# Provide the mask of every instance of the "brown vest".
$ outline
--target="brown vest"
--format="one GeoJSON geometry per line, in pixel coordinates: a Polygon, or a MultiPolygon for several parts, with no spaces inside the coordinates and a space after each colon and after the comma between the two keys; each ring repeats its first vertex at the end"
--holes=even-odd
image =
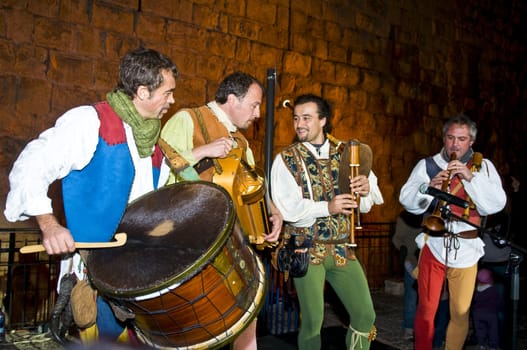
{"type": "MultiPolygon", "coordinates": [[[[202,107],[190,109],[185,109],[193,119],[194,127],[193,141],[194,147],[202,146],[215,140],[221,137],[234,137],[238,143],[238,147],[242,149],[243,158],[246,160],[246,150],[248,146],[248,141],[241,132],[237,131],[231,134],[213,113],[211,109],[207,106],[202,106],[202,107]]],[[[216,168],[212,167],[198,174],[202,180],[210,181],[211,182],[216,168]]]]}
{"type": "Polygon", "coordinates": [[[214,165],[198,174],[202,180],[213,182],[225,188],[231,196],[243,231],[248,237],[251,244],[261,245],[265,246],[263,235],[270,233],[269,221],[265,199],[265,182],[252,166],[247,164],[246,153],[249,143],[240,131],[230,133],[207,106],[185,110],[191,115],[194,125],[193,144],[197,147],[211,142],[221,137],[231,137],[238,143],[225,159],[214,159],[214,165]],[[217,167],[222,173],[216,173],[217,167]]]}

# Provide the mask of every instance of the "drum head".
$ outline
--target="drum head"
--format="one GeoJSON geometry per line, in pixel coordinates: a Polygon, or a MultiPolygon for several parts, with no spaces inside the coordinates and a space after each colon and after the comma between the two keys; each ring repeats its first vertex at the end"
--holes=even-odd
{"type": "Polygon", "coordinates": [[[116,232],[126,232],[128,241],[122,247],[103,249],[94,249],[89,252],[86,262],[89,277],[96,288],[104,295],[116,297],[132,297],[146,294],[176,284],[183,283],[197,273],[204,265],[214,258],[216,252],[227,240],[235,222],[235,214],[230,196],[221,186],[208,182],[199,181],[195,182],[184,182],[164,187],[141,197],[129,204],[119,225],[116,232]]]}
{"type": "Polygon", "coordinates": [[[363,175],[368,176],[371,170],[372,164],[372,151],[369,145],[360,142],[356,140],[352,140],[346,144],[343,151],[341,155],[341,159],[339,167],[339,187],[340,193],[350,193],[349,181],[349,177],[351,172],[350,167],[350,152],[352,143],[359,143],[359,174],[363,175]]]}

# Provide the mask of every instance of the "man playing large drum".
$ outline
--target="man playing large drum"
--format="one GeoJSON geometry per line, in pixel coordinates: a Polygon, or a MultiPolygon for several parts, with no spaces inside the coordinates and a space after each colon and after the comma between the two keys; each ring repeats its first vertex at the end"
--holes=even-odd
{"type": "MultiPolygon", "coordinates": [[[[174,182],[181,180],[201,180],[213,181],[215,174],[218,174],[218,160],[225,159],[235,150],[241,149],[242,163],[248,165],[250,172],[255,163],[252,152],[246,139],[239,130],[246,130],[253,121],[260,117],[260,107],[263,95],[263,85],[255,78],[245,73],[237,72],[228,76],[219,84],[214,100],[198,108],[180,110],[166,123],[161,133],[160,145],[164,141],[170,148],[164,153],[171,154],[170,161],[174,171],[169,181],[174,182]]],[[[254,321],[240,335],[234,342],[234,349],[256,349],[256,322],[254,321]]],[[[282,224],[282,217],[273,204],[269,202],[271,215],[269,219],[273,225],[270,233],[264,235],[264,240],[271,242],[278,240],[282,224]]]]}
{"type": "MultiPolygon", "coordinates": [[[[79,254],[70,255],[75,251],[75,242],[106,242],[111,239],[126,207],[129,202],[165,183],[170,169],[163,160],[163,156],[156,144],[161,129],[160,119],[174,102],[173,93],[176,86],[177,68],[170,59],[152,49],[138,49],[127,54],[122,58],[119,69],[119,82],[116,88],[108,93],[104,102],[73,108],[62,115],[53,127],[47,130],[26,146],[16,161],[9,176],[10,188],[4,214],[9,221],[25,220],[31,217],[35,218],[42,232],[42,242],[48,254],[65,254],[61,268],[61,275],[72,272],[80,279],[86,278],[79,254]],[[62,189],[67,227],[63,226],[53,212],[51,201],[47,194],[49,185],[58,179],[62,179],[62,189]]],[[[124,325],[116,320],[109,305],[98,297],[97,304],[97,324],[89,328],[97,328],[99,337],[115,340],[124,330],[124,325]]]]}

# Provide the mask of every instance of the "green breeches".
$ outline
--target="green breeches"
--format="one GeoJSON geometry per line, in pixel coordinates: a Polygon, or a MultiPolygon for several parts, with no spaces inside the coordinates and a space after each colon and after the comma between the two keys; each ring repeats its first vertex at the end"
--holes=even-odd
{"type": "Polygon", "coordinates": [[[303,350],[319,350],[321,346],[320,332],[323,324],[324,316],[324,288],[326,279],[332,287],[344,306],[350,317],[350,325],[346,337],[347,349],[360,349],[367,350],[370,346],[368,335],[372,329],[375,319],[375,313],[366,277],[358,260],[348,260],[347,265],[343,267],[335,267],[333,256],[328,256],[322,265],[309,265],[307,274],[301,278],[293,278],[300,306],[301,322],[298,338],[298,349],[303,350]],[[353,342],[354,346],[350,347],[353,342]]]}

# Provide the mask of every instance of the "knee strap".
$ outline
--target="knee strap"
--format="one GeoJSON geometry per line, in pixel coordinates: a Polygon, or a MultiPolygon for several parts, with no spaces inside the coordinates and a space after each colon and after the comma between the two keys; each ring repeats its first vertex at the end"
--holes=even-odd
{"type": "Polygon", "coordinates": [[[367,338],[368,342],[369,342],[373,341],[376,337],[377,333],[377,330],[374,324],[369,332],[361,332],[357,330],[356,330],[350,325],[349,324],[349,328],[352,332],[350,348],[350,350],[356,349],[355,348],[358,343],[360,349],[362,349],[362,337],[367,338]]]}

